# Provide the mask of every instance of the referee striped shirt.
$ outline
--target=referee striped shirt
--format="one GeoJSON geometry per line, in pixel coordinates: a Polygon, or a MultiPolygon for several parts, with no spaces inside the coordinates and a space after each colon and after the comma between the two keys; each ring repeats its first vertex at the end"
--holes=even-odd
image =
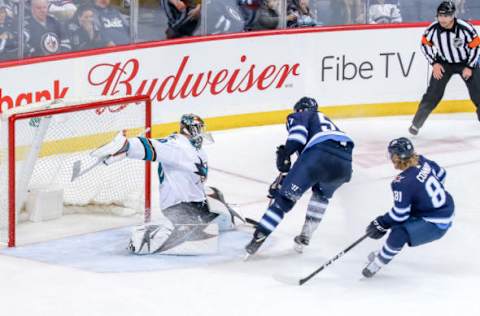
{"type": "Polygon", "coordinates": [[[431,24],[425,32],[422,38],[422,42],[421,49],[430,64],[439,63],[463,64],[470,68],[474,68],[480,56],[480,39],[474,27],[469,23],[456,17],[452,29],[444,29],[437,21],[431,24]]]}

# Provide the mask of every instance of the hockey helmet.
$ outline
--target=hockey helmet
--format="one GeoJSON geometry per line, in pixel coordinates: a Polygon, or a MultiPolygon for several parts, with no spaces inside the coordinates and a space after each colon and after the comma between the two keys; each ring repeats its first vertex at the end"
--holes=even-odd
{"type": "Polygon", "coordinates": [[[186,114],[182,115],[180,122],[180,133],[189,136],[191,142],[193,146],[199,149],[201,148],[203,141],[203,136],[205,129],[205,124],[202,118],[197,115],[189,113],[191,114],[186,114]]]}
{"type": "Polygon", "coordinates": [[[308,111],[317,111],[318,109],[318,105],[315,99],[308,97],[302,97],[294,106],[294,110],[295,112],[308,111]]]}
{"type": "Polygon", "coordinates": [[[414,147],[412,143],[408,138],[403,137],[392,140],[389,144],[388,147],[388,151],[392,159],[393,155],[397,155],[399,158],[403,160],[411,158],[414,154],[414,147]]]}
{"type": "Polygon", "coordinates": [[[437,16],[440,15],[446,15],[450,16],[455,14],[456,10],[456,7],[454,2],[452,1],[445,1],[441,2],[437,9],[437,16]]]}

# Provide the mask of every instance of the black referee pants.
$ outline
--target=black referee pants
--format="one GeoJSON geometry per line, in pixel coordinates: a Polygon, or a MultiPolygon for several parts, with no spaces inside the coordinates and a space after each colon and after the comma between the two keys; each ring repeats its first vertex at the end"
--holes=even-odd
{"type": "MultiPolygon", "coordinates": [[[[457,64],[442,64],[445,70],[443,77],[439,80],[435,79],[432,74],[428,88],[420,103],[412,123],[416,128],[421,128],[429,115],[437,106],[442,99],[447,85],[452,75],[457,74],[461,75],[465,66],[457,64]]],[[[472,77],[468,80],[463,79],[467,86],[471,100],[477,108],[476,112],[479,120],[480,120],[480,68],[474,68],[473,70],[472,77]]]]}

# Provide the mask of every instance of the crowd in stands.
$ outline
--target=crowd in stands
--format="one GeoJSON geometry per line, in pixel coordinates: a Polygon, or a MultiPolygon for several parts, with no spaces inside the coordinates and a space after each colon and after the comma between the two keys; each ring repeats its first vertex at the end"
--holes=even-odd
{"type": "Polygon", "coordinates": [[[119,9],[111,5],[110,0],[87,0],[78,2],[73,0],[29,0],[24,3],[24,17],[20,27],[23,36],[19,37],[19,26],[16,22],[20,7],[18,1],[0,0],[0,53],[0,59],[10,59],[18,57],[19,40],[23,37],[23,57],[44,56],[64,52],[89,49],[127,44],[131,42],[129,20],[129,16],[121,13],[119,9]]]}
{"type": "MultiPolygon", "coordinates": [[[[0,60],[49,55],[58,53],[107,47],[154,39],[169,39],[199,35],[220,33],[334,25],[399,23],[406,22],[433,21],[435,17],[435,9],[441,0],[210,0],[207,8],[202,8],[202,0],[135,0],[136,8],[131,5],[132,1],[123,0],[0,0],[0,60]],[[23,9],[23,14],[18,14],[23,9]]],[[[480,20],[480,0],[455,0],[459,17],[466,19],[480,20]]]]}

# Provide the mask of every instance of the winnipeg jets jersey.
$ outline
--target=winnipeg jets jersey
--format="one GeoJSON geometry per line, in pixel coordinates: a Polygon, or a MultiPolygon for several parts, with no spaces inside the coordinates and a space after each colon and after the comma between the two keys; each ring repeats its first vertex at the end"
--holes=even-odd
{"type": "Polygon", "coordinates": [[[302,112],[297,112],[290,114],[287,118],[287,128],[289,135],[287,139],[287,144],[289,141],[298,143],[302,146],[300,152],[305,150],[319,143],[329,140],[333,140],[342,143],[353,143],[352,139],[342,131],[326,116],[322,112],[308,111],[304,111],[302,112]]]}
{"type": "Polygon", "coordinates": [[[135,159],[140,159],[158,162],[158,170],[160,197],[160,205],[161,209],[165,209],[173,205],[183,202],[198,202],[205,201],[204,184],[206,180],[208,171],[207,158],[205,151],[202,149],[199,150],[192,145],[187,137],[181,134],[174,134],[166,138],[160,139],[150,139],[142,137],[134,138],[129,139],[129,148],[127,153],[127,157],[135,159]]]}
{"type": "Polygon", "coordinates": [[[454,202],[451,196],[445,189],[443,185],[446,177],[446,171],[433,161],[429,160],[420,155],[418,166],[406,169],[392,181],[391,186],[394,197],[394,207],[382,218],[389,224],[394,225],[405,221],[411,217],[422,218],[427,221],[435,224],[441,228],[447,228],[450,226],[454,216],[454,202]]]}
{"type": "Polygon", "coordinates": [[[95,25],[99,31],[102,38],[104,40],[107,42],[112,42],[116,45],[121,45],[130,43],[130,31],[129,27],[128,22],[122,14],[116,8],[111,6],[103,8],[99,6],[94,6],[96,13],[94,19],[95,25]]]}

